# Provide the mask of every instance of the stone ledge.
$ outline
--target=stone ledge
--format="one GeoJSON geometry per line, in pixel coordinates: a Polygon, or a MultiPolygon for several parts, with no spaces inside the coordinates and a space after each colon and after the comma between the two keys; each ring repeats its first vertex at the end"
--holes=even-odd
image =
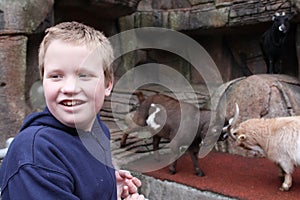
{"type": "Polygon", "coordinates": [[[165,181],[164,181],[148,176],[133,172],[132,173],[142,181],[143,185],[141,189],[141,193],[145,195],[144,196],[150,200],[174,200],[174,196],[177,199],[199,200],[197,199],[205,200],[237,200],[234,198],[228,197],[208,191],[203,191],[190,187],[175,182],[165,181]]]}

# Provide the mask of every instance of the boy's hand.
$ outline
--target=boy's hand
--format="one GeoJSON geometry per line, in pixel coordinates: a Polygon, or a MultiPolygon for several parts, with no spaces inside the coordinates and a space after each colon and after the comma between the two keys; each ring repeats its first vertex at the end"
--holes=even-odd
{"type": "Polygon", "coordinates": [[[140,197],[140,196],[144,196],[137,193],[138,192],[138,188],[141,187],[142,183],[141,182],[138,178],[132,176],[129,171],[123,170],[119,170],[115,172],[116,176],[118,193],[118,199],[125,198],[129,197],[135,199],[140,199],[140,198],[144,199],[144,197],[140,197]]]}
{"type": "Polygon", "coordinates": [[[145,200],[144,196],[137,193],[133,193],[135,194],[132,194],[125,198],[124,200],[145,200]]]}

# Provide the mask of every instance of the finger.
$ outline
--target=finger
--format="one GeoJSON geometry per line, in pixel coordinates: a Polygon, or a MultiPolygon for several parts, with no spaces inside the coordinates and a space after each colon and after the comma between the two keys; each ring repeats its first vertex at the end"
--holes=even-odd
{"type": "Polygon", "coordinates": [[[138,178],[134,177],[132,179],[133,184],[137,187],[141,187],[142,183],[138,178]]]}
{"type": "Polygon", "coordinates": [[[133,177],[129,171],[125,170],[119,170],[119,175],[124,178],[129,178],[129,179],[133,178],[133,177]]]}
{"type": "Polygon", "coordinates": [[[131,194],[136,193],[138,189],[136,185],[131,181],[133,180],[127,180],[129,179],[125,180],[125,183],[128,187],[130,195],[131,194]]]}
{"type": "Polygon", "coordinates": [[[143,195],[139,195],[138,193],[135,193],[131,195],[126,198],[125,200],[144,200],[145,199],[143,195]]]}
{"type": "Polygon", "coordinates": [[[135,196],[136,200],[144,200],[144,198],[145,200],[144,195],[138,195],[136,198],[135,196]]]}
{"type": "Polygon", "coordinates": [[[123,180],[123,178],[121,176],[119,171],[115,171],[116,180],[119,181],[123,180]]]}
{"type": "Polygon", "coordinates": [[[129,191],[128,186],[123,186],[121,197],[124,198],[128,197],[129,195],[129,191]]]}

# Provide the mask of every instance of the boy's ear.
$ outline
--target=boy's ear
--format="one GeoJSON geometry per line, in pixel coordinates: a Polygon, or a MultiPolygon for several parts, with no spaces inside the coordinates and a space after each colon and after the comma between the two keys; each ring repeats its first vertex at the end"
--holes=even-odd
{"type": "Polygon", "coordinates": [[[107,84],[106,88],[105,89],[105,96],[109,96],[111,93],[112,87],[113,89],[113,85],[112,81],[109,81],[107,84]]]}

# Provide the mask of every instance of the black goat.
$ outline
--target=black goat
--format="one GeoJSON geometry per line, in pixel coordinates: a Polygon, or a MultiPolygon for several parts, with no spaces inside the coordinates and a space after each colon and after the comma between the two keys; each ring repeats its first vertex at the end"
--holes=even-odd
{"type": "Polygon", "coordinates": [[[290,27],[289,18],[285,13],[285,12],[280,13],[275,13],[275,14],[272,18],[273,22],[272,26],[262,35],[260,43],[262,49],[263,55],[267,65],[267,73],[271,74],[276,73],[282,73],[282,57],[284,53],[284,48],[286,41],[287,34],[289,30],[290,27]],[[279,64],[276,65],[277,61],[279,64]]]}

